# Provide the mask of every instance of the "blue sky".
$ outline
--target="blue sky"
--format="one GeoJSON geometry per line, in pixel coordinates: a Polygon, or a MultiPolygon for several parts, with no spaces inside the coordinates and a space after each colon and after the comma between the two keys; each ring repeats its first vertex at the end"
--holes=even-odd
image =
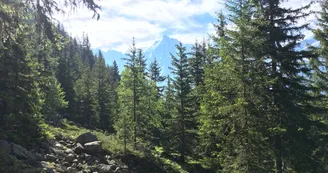
{"type": "MultiPolygon", "coordinates": [[[[150,47],[155,41],[160,39],[165,34],[171,37],[179,40],[186,44],[190,44],[194,43],[196,39],[200,40],[207,37],[207,33],[213,33],[214,29],[211,23],[216,21],[216,13],[224,9],[223,0],[94,0],[103,8],[100,12],[101,17],[99,21],[92,19],[92,13],[85,9],[78,9],[77,12],[55,16],[64,25],[67,31],[74,36],[80,37],[84,31],[88,34],[93,48],[99,48],[103,50],[115,50],[123,52],[127,51],[132,40],[132,37],[136,37],[137,47],[144,48],[150,47]]],[[[306,5],[311,0],[290,0],[283,5],[294,8],[306,5]]],[[[313,9],[318,8],[315,5],[313,9]]]]}

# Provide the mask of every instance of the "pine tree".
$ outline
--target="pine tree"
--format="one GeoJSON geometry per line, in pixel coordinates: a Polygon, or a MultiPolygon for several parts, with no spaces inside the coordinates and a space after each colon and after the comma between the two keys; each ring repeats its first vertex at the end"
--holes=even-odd
{"type": "MultiPolygon", "coordinates": [[[[65,12],[55,0],[50,0],[46,2],[28,0],[23,2],[19,1],[1,1],[0,4],[0,19],[3,23],[0,32],[0,38],[2,41],[15,38],[11,36],[13,36],[20,32],[15,29],[21,26],[19,24],[23,24],[32,17],[38,31],[44,33],[49,40],[55,41],[55,34],[52,30],[52,24],[53,14],[56,12],[65,12]]],[[[64,3],[73,9],[75,9],[81,5],[87,7],[89,10],[94,12],[93,18],[94,17],[100,18],[98,11],[101,7],[93,1],[69,0],[65,0],[64,3]]],[[[4,42],[0,42],[1,45],[4,42]]]]}
{"type": "Polygon", "coordinates": [[[146,61],[148,60],[146,60],[144,55],[142,51],[142,49],[138,49],[137,52],[136,62],[139,73],[143,76],[141,77],[144,78],[147,76],[146,67],[146,61]]]}
{"type": "Polygon", "coordinates": [[[273,170],[277,173],[290,171],[299,172],[317,172],[321,169],[320,163],[314,159],[312,154],[318,147],[318,137],[312,129],[320,129],[321,123],[313,120],[312,115],[318,114],[324,110],[318,105],[310,104],[319,98],[309,94],[317,89],[309,84],[308,76],[311,71],[306,63],[307,59],[312,59],[312,53],[306,50],[297,51],[298,43],[302,41],[304,37],[301,31],[308,27],[308,22],[297,26],[297,21],[302,18],[309,15],[304,12],[311,6],[309,5],[295,9],[283,8],[281,0],[273,0],[269,1],[259,1],[258,4],[260,13],[257,16],[263,22],[258,26],[262,32],[260,34],[265,41],[261,47],[260,51],[268,74],[271,79],[272,83],[268,85],[265,93],[267,100],[261,104],[266,108],[266,113],[268,124],[267,131],[269,132],[268,136],[271,148],[271,153],[273,153],[274,166],[273,170]]]}
{"type": "Polygon", "coordinates": [[[119,84],[120,80],[121,76],[120,78],[119,69],[116,61],[114,59],[113,65],[111,71],[111,76],[112,80],[111,81],[117,86],[119,84]]]}
{"type": "MultiPolygon", "coordinates": [[[[159,83],[161,83],[165,81],[165,77],[161,75],[161,68],[158,63],[155,57],[154,60],[150,65],[149,70],[150,79],[155,82],[156,86],[159,83]]],[[[162,94],[164,87],[160,86],[157,86],[158,96],[160,97],[162,94]]]]}
{"type": "Polygon", "coordinates": [[[120,83],[121,77],[119,73],[119,70],[116,61],[114,61],[112,66],[109,67],[109,79],[111,90],[111,96],[112,100],[111,101],[111,106],[112,120],[114,123],[118,117],[119,111],[119,107],[118,96],[117,89],[120,83]]]}
{"type": "Polygon", "coordinates": [[[173,82],[174,94],[174,102],[177,104],[171,109],[176,109],[176,113],[172,117],[170,128],[172,137],[172,143],[176,144],[176,148],[179,152],[181,161],[184,162],[185,160],[185,156],[190,153],[192,144],[194,143],[195,135],[193,131],[195,127],[195,119],[192,114],[192,102],[190,94],[191,94],[191,85],[190,87],[191,80],[188,61],[186,52],[186,48],[180,44],[176,46],[177,50],[177,57],[171,54],[172,60],[172,65],[171,69],[174,76],[173,82]]]}
{"type": "Polygon", "coordinates": [[[204,70],[203,72],[203,67],[205,64],[205,62],[204,51],[201,44],[200,44],[196,41],[197,42],[193,45],[191,53],[190,52],[191,56],[189,59],[190,66],[191,70],[190,71],[191,75],[193,78],[193,83],[194,87],[198,87],[198,86],[202,85],[203,81],[203,76],[204,70]]]}
{"type": "MultiPolygon", "coordinates": [[[[80,51],[81,51],[80,47],[77,42],[77,40],[69,37],[63,37],[64,40],[68,40],[68,43],[64,42],[64,46],[61,50],[57,50],[58,52],[59,58],[58,63],[57,78],[61,85],[65,94],[65,100],[68,101],[68,106],[66,110],[64,112],[65,118],[67,118],[71,120],[76,120],[77,118],[77,108],[78,104],[76,101],[76,94],[74,89],[74,85],[76,81],[80,78],[82,67],[82,61],[80,55],[80,51]]],[[[57,32],[63,32],[63,35],[66,35],[64,31],[60,31],[60,30],[57,32]]]]}
{"type": "Polygon", "coordinates": [[[171,109],[177,104],[175,104],[174,97],[173,84],[172,84],[170,76],[168,74],[167,79],[167,84],[164,91],[163,100],[164,101],[163,106],[163,110],[161,120],[161,127],[163,128],[161,133],[163,134],[161,138],[161,142],[165,150],[169,150],[171,143],[170,138],[171,140],[170,124],[173,124],[174,118],[173,120],[173,115],[176,114],[175,109],[171,109]]]}
{"type": "MultiPolygon", "coordinates": [[[[327,73],[328,65],[328,39],[327,41],[328,35],[328,28],[327,24],[328,20],[328,2],[324,1],[319,2],[321,6],[321,10],[318,17],[318,28],[313,31],[315,40],[319,41],[319,46],[315,47],[311,46],[310,49],[313,53],[315,57],[310,60],[310,64],[312,72],[310,76],[311,81],[311,85],[317,89],[311,92],[314,96],[322,98],[312,102],[312,104],[316,106],[320,106],[327,109],[327,96],[326,94],[328,90],[327,86],[328,82],[328,71],[327,73]]],[[[322,125],[323,128],[317,128],[315,133],[320,134],[317,140],[319,140],[317,149],[313,152],[312,157],[321,165],[318,168],[318,172],[327,172],[328,168],[324,165],[327,165],[327,151],[326,147],[327,141],[326,142],[327,137],[326,133],[325,126],[322,125]]],[[[318,113],[313,115],[313,119],[318,120],[323,123],[327,124],[326,116],[328,112],[324,111],[322,113],[318,113]]]]}
{"type": "Polygon", "coordinates": [[[235,27],[231,31],[225,27],[225,19],[222,14],[218,15],[220,24],[217,28],[217,36],[213,37],[215,42],[215,48],[220,52],[218,60],[208,65],[205,71],[205,82],[204,91],[201,107],[202,115],[200,119],[201,124],[199,132],[201,137],[201,144],[204,149],[204,163],[209,166],[222,172],[269,172],[267,163],[264,162],[266,154],[264,151],[268,144],[265,141],[265,135],[261,122],[265,121],[261,116],[261,97],[256,94],[261,91],[262,83],[266,83],[265,74],[257,70],[262,66],[261,59],[257,57],[257,47],[261,46],[262,40],[257,37],[259,31],[253,27],[257,21],[251,20],[254,13],[254,7],[251,1],[243,0],[230,0],[226,2],[226,7],[229,11],[229,17],[227,18],[235,27]]]}
{"type": "Polygon", "coordinates": [[[65,101],[65,92],[63,92],[63,89],[62,89],[60,84],[55,77],[56,76],[51,76],[47,78],[46,85],[43,87],[46,88],[46,91],[44,95],[44,100],[43,109],[42,113],[44,114],[46,119],[51,121],[58,120],[59,116],[57,116],[60,112],[60,110],[66,108],[69,102],[65,101]]]}
{"type": "Polygon", "coordinates": [[[133,41],[131,49],[130,47],[130,51],[127,55],[127,56],[128,57],[123,59],[126,60],[126,68],[128,68],[131,76],[132,81],[130,84],[132,92],[133,111],[134,131],[134,146],[136,149],[137,143],[137,137],[139,133],[138,131],[140,126],[140,124],[139,126],[140,117],[144,110],[144,109],[141,107],[145,105],[139,104],[142,96],[143,96],[143,92],[145,92],[145,64],[144,55],[142,54],[142,50],[138,50],[135,46],[135,41],[133,37],[133,41]]]}
{"type": "Polygon", "coordinates": [[[123,138],[124,146],[124,152],[126,155],[127,147],[127,146],[130,142],[135,141],[134,137],[136,124],[135,123],[134,110],[135,108],[133,100],[134,95],[133,92],[133,87],[131,87],[133,83],[133,78],[131,78],[132,72],[129,68],[125,68],[122,73],[122,78],[119,86],[117,89],[119,105],[120,109],[119,114],[119,116],[114,123],[114,126],[119,136],[119,137],[123,138]]]}
{"type": "Polygon", "coordinates": [[[95,61],[95,58],[92,52],[90,42],[87,34],[85,37],[83,34],[82,43],[82,50],[81,54],[82,52],[81,59],[82,57],[82,62],[85,63],[89,64],[89,67],[92,69],[94,65],[95,61]]]}
{"type": "Polygon", "coordinates": [[[96,89],[98,105],[99,105],[98,111],[102,129],[107,130],[111,130],[112,132],[112,125],[111,102],[113,98],[111,96],[112,89],[110,83],[109,79],[110,79],[109,75],[109,71],[110,69],[106,66],[104,57],[103,56],[101,51],[99,51],[98,56],[96,59],[96,61],[93,69],[97,83],[97,89],[96,89]]]}
{"type": "Polygon", "coordinates": [[[79,116],[78,122],[89,127],[97,127],[99,119],[98,112],[97,91],[97,82],[91,69],[90,68],[88,63],[84,63],[83,67],[82,68],[83,70],[80,78],[76,81],[74,86],[74,90],[76,94],[77,111],[77,115],[79,116]]]}
{"type": "Polygon", "coordinates": [[[21,30],[13,37],[14,41],[11,39],[3,40],[2,45],[0,48],[0,124],[1,128],[0,133],[10,140],[15,143],[28,145],[35,142],[41,135],[39,126],[41,110],[43,101],[38,81],[39,72],[37,70],[38,63],[36,58],[33,55],[33,53],[35,42],[28,37],[33,35],[34,29],[23,23],[21,25],[21,30]]]}

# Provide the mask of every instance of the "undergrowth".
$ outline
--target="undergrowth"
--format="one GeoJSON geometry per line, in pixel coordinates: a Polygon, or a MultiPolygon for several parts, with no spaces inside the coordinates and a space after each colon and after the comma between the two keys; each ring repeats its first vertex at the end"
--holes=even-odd
{"type": "Polygon", "coordinates": [[[129,166],[129,171],[139,173],[181,173],[196,172],[194,171],[188,171],[193,166],[183,166],[177,162],[163,156],[163,148],[159,147],[152,148],[145,142],[139,140],[138,146],[138,150],[134,149],[132,145],[127,145],[127,150],[128,154],[124,155],[124,146],[121,140],[114,134],[106,134],[105,132],[98,130],[93,130],[87,129],[83,127],[79,127],[73,123],[64,119],[61,122],[62,126],[57,127],[44,123],[39,126],[43,129],[43,133],[47,138],[51,139],[55,138],[56,134],[59,133],[64,136],[74,139],[80,135],[87,132],[91,132],[97,136],[98,140],[102,141],[102,147],[110,153],[111,153],[113,157],[121,160],[129,166]]]}

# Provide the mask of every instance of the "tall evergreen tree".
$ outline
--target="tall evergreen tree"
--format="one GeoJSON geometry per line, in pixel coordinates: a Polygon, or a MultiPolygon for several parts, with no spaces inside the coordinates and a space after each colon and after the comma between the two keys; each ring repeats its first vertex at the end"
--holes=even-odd
{"type": "MultiPolygon", "coordinates": [[[[165,77],[161,75],[161,67],[159,66],[158,62],[155,57],[153,62],[150,64],[149,71],[150,79],[155,82],[156,85],[158,85],[158,83],[161,83],[165,81],[165,77]]],[[[160,97],[162,94],[164,87],[160,86],[157,86],[158,96],[160,97]]]]}
{"type": "Polygon", "coordinates": [[[89,127],[90,127],[94,128],[98,126],[99,118],[98,110],[97,93],[97,82],[91,69],[90,68],[88,63],[84,63],[83,68],[83,70],[80,78],[76,81],[74,86],[74,90],[76,94],[77,111],[78,119],[79,117],[78,122],[89,127]]]}
{"type": "Polygon", "coordinates": [[[252,19],[254,12],[254,7],[251,1],[245,0],[230,0],[226,2],[226,7],[229,11],[229,16],[227,19],[235,26],[233,30],[226,29],[224,18],[220,13],[218,17],[220,25],[217,29],[217,35],[214,40],[215,42],[215,47],[220,52],[218,60],[207,66],[205,76],[205,84],[204,88],[206,92],[203,94],[201,123],[200,129],[201,143],[204,147],[205,161],[207,165],[224,172],[267,172],[268,163],[264,162],[267,153],[263,152],[267,145],[263,131],[262,122],[265,120],[261,117],[262,113],[259,108],[261,103],[261,97],[257,95],[257,91],[261,91],[261,84],[266,82],[264,76],[267,74],[256,71],[262,64],[260,59],[258,59],[256,49],[263,41],[257,37],[258,31],[252,26],[256,23],[252,19]]]}
{"type": "Polygon", "coordinates": [[[117,61],[114,61],[112,66],[109,67],[109,79],[111,90],[111,99],[112,97],[111,103],[112,121],[114,122],[118,117],[119,111],[119,107],[118,96],[117,89],[120,83],[121,77],[119,71],[118,66],[116,62],[117,61]]]}
{"type": "Polygon", "coordinates": [[[318,148],[318,139],[316,133],[310,129],[317,129],[321,126],[319,121],[315,121],[312,117],[314,114],[318,114],[324,110],[320,105],[316,105],[310,104],[318,98],[317,96],[311,96],[310,93],[317,89],[309,84],[308,76],[311,71],[306,61],[312,58],[311,52],[304,50],[300,51],[296,49],[299,43],[303,40],[304,36],[301,32],[308,26],[308,23],[297,25],[298,20],[309,15],[305,12],[311,5],[293,9],[286,8],[282,6],[282,0],[272,0],[270,1],[259,1],[258,4],[260,13],[256,16],[264,22],[259,26],[261,33],[265,41],[260,49],[262,57],[272,82],[267,88],[266,92],[267,98],[266,102],[261,103],[266,109],[266,114],[268,121],[268,136],[273,155],[274,165],[273,169],[276,173],[280,173],[289,171],[300,172],[318,172],[322,169],[319,162],[312,157],[312,153],[318,148]]]}
{"type": "Polygon", "coordinates": [[[191,75],[193,78],[193,83],[194,87],[198,87],[198,86],[202,85],[203,81],[203,74],[204,72],[203,67],[205,64],[205,59],[204,51],[201,44],[196,41],[192,48],[192,51],[190,52],[191,56],[189,59],[190,67],[191,68],[190,71],[191,75]]]}
{"type": "Polygon", "coordinates": [[[131,78],[131,75],[132,71],[128,68],[124,68],[123,72],[122,73],[122,78],[119,87],[117,88],[118,98],[119,105],[120,109],[118,118],[114,121],[114,126],[119,136],[119,137],[123,138],[124,148],[124,154],[126,154],[127,150],[127,146],[130,142],[135,141],[135,120],[134,113],[135,106],[133,100],[134,95],[133,91],[133,87],[131,87],[133,83],[133,78],[131,78]]]}
{"type": "Polygon", "coordinates": [[[37,60],[33,55],[35,40],[32,40],[28,37],[34,35],[34,29],[30,27],[26,24],[22,23],[20,32],[12,38],[16,41],[9,39],[3,40],[0,49],[0,124],[1,128],[0,132],[3,136],[2,137],[6,138],[16,143],[23,144],[22,142],[29,143],[35,142],[36,139],[40,137],[40,129],[38,125],[43,101],[41,92],[38,81],[39,73],[37,69],[38,64],[37,60]]]}
{"type": "Polygon", "coordinates": [[[141,49],[137,50],[135,46],[135,41],[133,37],[133,41],[131,49],[130,47],[130,51],[127,55],[127,58],[122,58],[127,61],[126,62],[126,68],[128,68],[132,79],[132,81],[130,84],[132,92],[133,111],[134,131],[134,146],[136,149],[137,141],[137,137],[139,133],[138,130],[141,113],[145,110],[141,107],[145,105],[139,104],[142,96],[145,90],[144,85],[145,87],[145,61],[144,56],[141,49]]]}
{"type": "Polygon", "coordinates": [[[176,113],[172,116],[173,120],[172,119],[170,124],[172,139],[172,144],[176,145],[176,148],[179,152],[181,161],[184,162],[185,160],[185,156],[189,154],[192,148],[191,147],[194,142],[195,136],[194,130],[195,126],[194,123],[196,122],[193,116],[192,112],[191,87],[190,85],[191,81],[190,71],[186,52],[186,48],[180,43],[179,45],[176,45],[177,51],[177,57],[171,54],[172,60],[172,65],[171,70],[174,75],[173,84],[174,98],[175,106],[172,108],[177,110],[176,113]]]}
{"type": "Polygon", "coordinates": [[[110,96],[112,96],[111,92],[113,92],[113,89],[111,88],[109,75],[110,69],[106,66],[105,61],[105,60],[101,51],[99,51],[95,64],[93,69],[97,83],[97,99],[99,106],[98,111],[102,129],[107,130],[113,130],[112,125],[111,102],[113,98],[110,96]]]}
{"type": "Polygon", "coordinates": [[[162,143],[163,147],[167,150],[169,150],[171,144],[170,140],[171,138],[170,125],[173,124],[174,119],[172,118],[175,113],[176,115],[175,109],[172,109],[175,105],[174,97],[173,84],[172,84],[170,76],[168,74],[167,79],[167,84],[164,91],[163,99],[164,101],[163,106],[163,110],[161,120],[162,134],[163,134],[161,138],[162,143]]]}
{"type": "Polygon", "coordinates": [[[83,63],[87,63],[92,70],[93,67],[95,62],[95,58],[93,54],[91,49],[91,45],[87,34],[86,37],[83,33],[82,44],[82,50],[81,54],[82,60],[83,63]]]}

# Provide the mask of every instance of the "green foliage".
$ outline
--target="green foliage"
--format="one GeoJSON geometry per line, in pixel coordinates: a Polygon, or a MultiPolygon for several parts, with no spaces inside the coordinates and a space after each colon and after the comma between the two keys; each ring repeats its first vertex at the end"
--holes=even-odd
{"type": "Polygon", "coordinates": [[[46,119],[50,120],[54,120],[59,112],[59,110],[60,110],[67,107],[68,103],[64,98],[65,97],[65,93],[63,92],[60,84],[54,76],[50,76],[46,82],[45,88],[47,89],[47,93],[46,91],[45,96],[43,107],[43,114],[44,114],[46,119]]]}
{"type": "Polygon", "coordinates": [[[172,84],[174,94],[172,98],[174,105],[171,109],[174,109],[174,113],[169,121],[169,132],[171,140],[170,147],[174,150],[178,151],[181,156],[180,158],[183,163],[185,160],[185,156],[191,153],[195,138],[195,134],[196,120],[193,114],[193,109],[191,93],[191,85],[190,87],[191,79],[188,61],[186,52],[184,51],[187,49],[180,44],[176,45],[177,51],[177,57],[171,55],[172,59],[172,65],[171,69],[174,76],[172,84]]]}
{"type": "MultiPolygon", "coordinates": [[[[161,83],[165,81],[166,78],[165,77],[161,75],[161,68],[156,59],[156,57],[155,57],[153,62],[150,64],[149,69],[149,75],[151,80],[155,82],[155,84],[161,83]]],[[[158,97],[161,97],[162,95],[162,93],[164,89],[164,87],[160,86],[158,86],[157,89],[158,93],[158,97]]]]}
{"type": "MultiPolygon", "coordinates": [[[[51,21],[54,12],[63,12],[54,0],[36,1],[0,1],[0,138],[23,145],[29,148],[46,138],[53,138],[56,131],[72,138],[89,131],[96,134],[103,143],[103,147],[135,168],[139,172],[260,172],[276,173],[291,172],[327,172],[327,108],[328,8],[328,1],[319,1],[322,8],[318,18],[318,27],[313,32],[320,45],[306,50],[298,50],[297,45],[304,40],[303,30],[307,29],[308,23],[298,21],[307,15],[308,6],[293,9],[285,8],[282,0],[226,0],[226,11],[217,14],[218,24],[213,24],[217,32],[210,36],[211,42],[195,43],[191,52],[186,52],[186,48],[181,44],[177,45],[177,54],[172,56],[172,78],[161,76],[161,65],[154,59],[147,72],[145,55],[141,49],[136,48],[134,39],[130,50],[125,59],[126,65],[121,75],[116,62],[111,66],[107,65],[100,50],[97,56],[92,53],[89,37],[84,33],[80,42],[68,35],[61,24],[55,26],[51,21]],[[65,120],[59,121],[64,116],[75,123],[65,120]],[[167,78],[167,87],[161,86],[167,78]]],[[[39,172],[7,155],[0,153],[0,172],[39,172]]],[[[99,6],[92,1],[78,0],[65,0],[64,2],[74,9],[81,3],[98,15],[99,6]]]]}
{"type": "Polygon", "coordinates": [[[96,88],[97,84],[91,69],[90,70],[89,64],[84,63],[84,68],[81,75],[81,77],[76,82],[74,86],[74,90],[76,94],[76,100],[75,100],[77,104],[77,115],[79,116],[80,122],[90,127],[97,127],[99,119],[98,108],[98,104],[96,96],[96,88]]]}
{"type": "MultiPolygon", "coordinates": [[[[132,139],[133,133],[133,131],[135,124],[133,117],[133,101],[131,101],[133,98],[133,92],[130,86],[131,81],[130,78],[131,71],[128,69],[124,69],[122,73],[122,79],[119,86],[117,90],[120,109],[119,115],[115,122],[114,126],[116,130],[119,137],[124,141],[125,148],[132,139]]],[[[126,148],[124,150],[125,154],[126,152],[126,148]]]]}

